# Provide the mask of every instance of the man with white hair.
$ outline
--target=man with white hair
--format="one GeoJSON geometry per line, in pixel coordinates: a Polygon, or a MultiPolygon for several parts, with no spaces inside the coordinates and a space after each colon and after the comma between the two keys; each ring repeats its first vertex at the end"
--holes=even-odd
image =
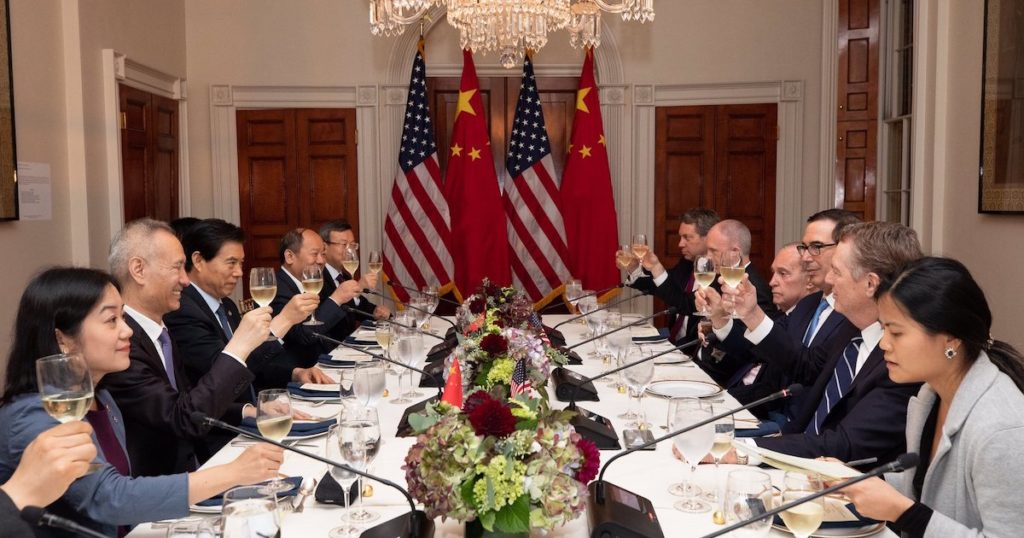
{"type": "Polygon", "coordinates": [[[179,308],[182,289],[190,283],[185,270],[184,251],[172,228],[162,222],[143,218],[127,224],[112,240],[109,258],[111,272],[121,286],[126,322],[133,332],[130,342],[130,365],[127,370],[107,375],[103,383],[118,403],[124,419],[128,454],[133,476],[157,476],[193,470],[209,456],[202,441],[208,430],[193,423],[190,416],[195,411],[235,424],[240,422],[244,414],[255,417],[255,408],[234,402],[248,388],[254,376],[245,365],[249,353],[267,339],[271,317],[270,307],[256,309],[245,315],[231,338],[205,375],[193,386],[189,381],[163,319],[164,315],[179,308]]]}

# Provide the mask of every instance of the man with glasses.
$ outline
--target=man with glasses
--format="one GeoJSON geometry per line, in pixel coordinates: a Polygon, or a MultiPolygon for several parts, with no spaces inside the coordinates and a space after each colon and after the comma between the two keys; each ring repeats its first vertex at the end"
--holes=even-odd
{"type": "MultiPolygon", "coordinates": [[[[324,283],[320,295],[323,301],[334,293],[340,283],[354,279],[343,267],[344,257],[348,248],[356,244],[354,232],[350,224],[346,220],[340,219],[327,222],[320,227],[319,233],[326,246],[324,256],[326,263],[324,267],[324,283]]],[[[382,305],[376,305],[363,297],[357,296],[346,304],[366,314],[366,317],[350,316],[349,323],[340,323],[325,334],[342,341],[359,327],[363,319],[385,319],[391,316],[390,310],[382,305]]],[[[362,289],[373,289],[377,286],[378,274],[364,270],[358,283],[362,289]]]]}

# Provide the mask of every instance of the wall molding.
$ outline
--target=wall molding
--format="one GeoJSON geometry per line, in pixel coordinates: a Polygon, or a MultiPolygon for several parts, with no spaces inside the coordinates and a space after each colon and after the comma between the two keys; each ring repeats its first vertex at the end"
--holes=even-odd
{"type": "Polygon", "coordinates": [[[122,84],[177,101],[179,108],[178,143],[179,159],[179,214],[183,216],[191,215],[191,201],[189,173],[187,85],[185,78],[163,72],[140,63],[113,49],[102,49],[102,62],[104,73],[104,128],[106,143],[106,157],[108,208],[108,215],[111,237],[124,226],[123,180],[119,99],[119,85],[122,84]]]}
{"type": "Polygon", "coordinates": [[[822,3],[822,45],[820,111],[819,191],[818,202],[818,209],[835,207],[835,175],[837,148],[838,55],[838,1],[829,0],[822,3]]]}

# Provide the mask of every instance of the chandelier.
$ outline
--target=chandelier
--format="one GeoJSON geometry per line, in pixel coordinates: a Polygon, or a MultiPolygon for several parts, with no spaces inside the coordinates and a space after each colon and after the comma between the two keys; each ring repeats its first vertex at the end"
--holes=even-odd
{"type": "Polygon", "coordinates": [[[618,14],[626,21],[650,22],[654,20],[653,0],[369,0],[371,33],[375,35],[393,36],[402,33],[406,26],[419,20],[431,6],[438,5],[447,7],[447,20],[460,33],[460,47],[480,53],[496,51],[500,52],[500,64],[510,69],[522,60],[524,49],[540,50],[547,42],[549,32],[567,29],[570,34],[570,43],[574,48],[600,46],[600,17],[603,12],[618,14]]]}

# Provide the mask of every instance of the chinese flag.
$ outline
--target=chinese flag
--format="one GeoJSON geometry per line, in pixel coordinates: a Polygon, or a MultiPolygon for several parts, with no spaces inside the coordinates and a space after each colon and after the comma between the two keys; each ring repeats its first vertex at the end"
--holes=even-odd
{"type": "Polygon", "coordinates": [[[441,400],[453,406],[461,409],[463,404],[463,393],[461,369],[458,357],[456,356],[445,385],[441,400]]]}
{"type": "Polygon", "coordinates": [[[579,83],[571,141],[561,183],[562,208],[571,272],[574,277],[580,279],[586,289],[601,290],[614,286],[619,282],[619,273],[614,262],[614,255],[617,248],[617,221],[597,85],[593,73],[593,49],[588,48],[579,83]]]}
{"type": "Polygon", "coordinates": [[[449,152],[445,186],[445,196],[449,205],[451,228],[451,253],[454,263],[456,294],[458,298],[472,294],[485,277],[499,285],[506,286],[511,283],[505,213],[489,141],[485,112],[471,52],[463,50],[464,64],[450,147],[444,149],[449,152]]]}

